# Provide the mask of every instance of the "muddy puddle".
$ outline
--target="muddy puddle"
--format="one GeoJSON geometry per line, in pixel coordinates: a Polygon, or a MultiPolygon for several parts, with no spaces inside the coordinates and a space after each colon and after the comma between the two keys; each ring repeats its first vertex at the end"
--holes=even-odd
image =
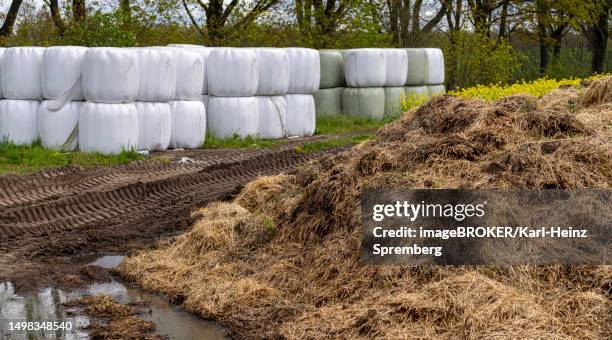
{"type": "MultiPolygon", "coordinates": [[[[227,339],[226,333],[220,326],[213,322],[202,320],[184,311],[179,307],[172,304],[165,298],[113,279],[110,283],[96,283],[70,291],[48,288],[41,290],[35,294],[17,295],[11,282],[0,282],[0,339],[89,339],[88,331],[84,328],[88,326],[92,320],[79,307],[65,307],[64,303],[76,300],[82,297],[103,294],[109,295],[119,303],[123,304],[134,303],[146,303],[151,311],[139,316],[143,319],[154,322],[157,327],[156,333],[171,339],[227,339]],[[51,331],[15,330],[15,323],[25,321],[33,322],[48,321],[58,321],[59,329],[51,331]]],[[[92,260],[89,264],[107,268],[115,268],[122,262],[123,256],[110,255],[92,260]]]]}

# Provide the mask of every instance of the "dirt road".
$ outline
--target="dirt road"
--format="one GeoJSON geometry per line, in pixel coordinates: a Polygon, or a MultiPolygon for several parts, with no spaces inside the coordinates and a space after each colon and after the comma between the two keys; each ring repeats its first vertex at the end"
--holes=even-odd
{"type": "Polygon", "coordinates": [[[29,290],[45,285],[64,287],[81,284],[87,278],[78,274],[78,255],[111,252],[124,253],[143,247],[162,236],[180,231],[191,224],[191,211],[211,201],[233,196],[242,185],[258,176],[291,171],[297,166],[325,154],[337,152],[343,148],[326,150],[315,153],[298,153],[291,144],[271,149],[245,150],[193,150],[155,154],[168,162],[143,161],[108,167],[87,167],[71,166],[28,175],[0,177],[0,270],[0,281],[11,280],[18,290],[29,290]],[[195,162],[179,163],[181,157],[188,157],[195,162]]]}

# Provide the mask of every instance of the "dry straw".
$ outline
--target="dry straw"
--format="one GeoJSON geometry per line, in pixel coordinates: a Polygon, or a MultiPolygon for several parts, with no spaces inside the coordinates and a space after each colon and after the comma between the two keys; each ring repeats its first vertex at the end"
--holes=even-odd
{"type": "Polygon", "coordinates": [[[491,102],[464,100],[448,95],[438,97],[379,130],[375,137],[341,154],[325,158],[301,168],[295,174],[261,178],[247,185],[235,202],[214,204],[201,211],[202,216],[191,231],[177,238],[174,242],[129,258],[120,269],[125,277],[149,289],[169,294],[191,311],[220,322],[240,338],[347,338],[368,337],[391,338],[573,338],[602,339],[612,337],[612,270],[609,266],[477,267],[375,267],[359,262],[360,230],[359,194],[362,187],[373,186],[393,188],[610,188],[612,183],[612,147],[609,136],[612,111],[610,97],[612,78],[593,82],[586,91],[572,88],[554,91],[542,97],[514,96],[491,102]]]}

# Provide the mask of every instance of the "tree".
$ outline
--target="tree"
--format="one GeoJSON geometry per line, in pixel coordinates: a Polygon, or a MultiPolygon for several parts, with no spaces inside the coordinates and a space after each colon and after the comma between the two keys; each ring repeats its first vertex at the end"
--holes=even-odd
{"type": "Polygon", "coordinates": [[[260,14],[266,11],[279,2],[279,0],[255,0],[254,4],[250,10],[247,10],[245,14],[238,8],[239,0],[231,0],[226,6],[223,0],[209,0],[205,2],[202,0],[194,0],[196,5],[205,12],[205,23],[202,25],[197,22],[192,10],[189,5],[194,1],[182,0],[182,4],[190,19],[193,25],[201,35],[206,36],[214,44],[219,44],[228,32],[239,31],[248,25],[252,24],[260,14]],[[231,25],[229,18],[233,19],[231,25]]]}
{"type": "Polygon", "coordinates": [[[15,22],[17,18],[18,13],[22,3],[22,0],[12,0],[11,5],[1,28],[0,29],[0,36],[5,37],[9,36],[12,33],[15,22]]]}
{"type": "Polygon", "coordinates": [[[435,1],[424,4],[423,0],[386,0],[389,11],[389,31],[392,35],[394,44],[405,47],[421,45],[423,38],[437,26],[445,16],[447,10],[447,6],[450,1],[446,0],[435,1]],[[421,17],[424,11],[435,13],[424,23],[425,18],[421,17]]]}
{"type": "Polygon", "coordinates": [[[609,33],[609,24],[612,7],[612,0],[595,0],[594,4],[597,8],[590,12],[591,16],[589,21],[582,24],[581,28],[583,32],[590,44],[592,54],[591,71],[595,73],[604,73],[606,64],[609,33]]]}
{"type": "MultiPolygon", "coordinates": [[[[51,15],[52,20],[60,35],[64,35],[66,31],[67,26],[61,16],[58,0],[44,0],[46,5],[49,7],[51,15]]],[[[86,5],[85,0],[72,0],[72,21],[75,23],[82,23],[86,16],[86,5]]]]}

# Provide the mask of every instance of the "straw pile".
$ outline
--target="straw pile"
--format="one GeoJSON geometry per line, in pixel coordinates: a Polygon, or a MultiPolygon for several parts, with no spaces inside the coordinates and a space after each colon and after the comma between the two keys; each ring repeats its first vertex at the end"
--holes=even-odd
{"type": "Polygon", "coordinates": [[[125,277],[146,288],[168,294],[190,311],[221,323],[239,337],[260,338],[347,338],[364,337],[397,338],[415,337],[470,338],[511,337],[522,338],[610,338],[612,327],[612,269],[608,266],[477,267],[393,266],[367,266],[359,262],[360,230],[359,191],[364,186],[419,188],[610,188],[612,183],[612,104],[607,96],[595,95],[596,100],[589,99],[597,82],[585,91],[578,89],[557,90],[540,98],[513,95],[493,103],[459,99],[449,95],[440,96],[381,129],[375,137],[342,154],[326,158],[302,168],[293,174],[262,178],[248,184],[233,203],[216,203],[196,213],[202,215],[190,232],[126,260],[120,269],[125,277]]]}

